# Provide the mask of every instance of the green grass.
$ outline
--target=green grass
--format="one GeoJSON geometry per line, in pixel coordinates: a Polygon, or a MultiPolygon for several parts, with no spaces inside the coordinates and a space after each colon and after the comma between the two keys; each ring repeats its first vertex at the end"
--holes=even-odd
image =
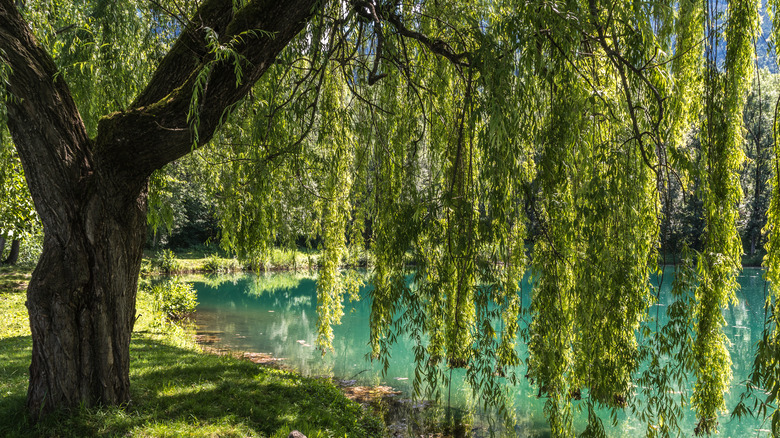
{"type": "Polygon", "coordinates": [[[218,251],[208,252],[200,248],[195,249],[178,250],[173,253],[175,260],[167,260],[162,256],[163,251],[145,251],[141,270],[142,274],[170,274],[193,273],[226,273],[242,271],[274,271],[307,270],[316,269],[320,254],[318,250],[273,248],[269,253],[252,264],[244,265],[236,259],[218,251]]]}
{"type": "MultiPolygon", "coordinates": [[[[141,274],[228,273],[246,271],[263,272],[294,271],[309,271],[318,269],[322,250],[299,247],[293,249],[282,247],[273,247],[265,254],[259,256],[253,261],[240,261],[215,246],[197,246],[192,248],[171,250],[166,249],[154,250],[145,250],[141,270],[141,274]],[[174,257],[165,257],[166,253],[174,257]]],[[[366,268],[374,265],[375,260],[370,251],[356,250],[343,260],[344,267],[366,268]]],[[[405,257],[405,263],[414,264],[413,254],[407,253],[405,257]]]]}
{"type": "Polygon", "coordinates": [[[26,315],[24,285],[28,278],[28,272],[2,268],[0,272],[0,395],[0,437],[74,437],[97,436],[172,437],[285,437],[295,428],[309,437],[360,437],[383,436],[383,423],[346,397],[328,381],[301,377],[293,372],[259,366],[251,362],[224,356],[204,354],[193,343],[186,330],[165,323],[153,312],[149,295],[139,293],[138,306],[139,318],[131,345],[131,404],[121,407],[82,408],[55,413],[36,425],[30,425],[24,406],[31,351],[31,340],[26,315]]]}

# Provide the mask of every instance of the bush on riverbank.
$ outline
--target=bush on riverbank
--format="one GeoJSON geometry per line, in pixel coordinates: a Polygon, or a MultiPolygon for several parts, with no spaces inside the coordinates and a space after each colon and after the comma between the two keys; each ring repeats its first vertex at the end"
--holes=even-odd
{"type": "Polygon", "coordinates": [[[139,291],[139,296],[144,293],[150,296],[143,298],[152,300],[153,309],[160,314],[162,320],[175,323],[191,316],[197,307],[197,294],[192,285],[176,277],[171,277],[139,291]]]}
{"type": "Polygon", "coordinates": [[[26,389],[31,352],[31,341],[25,307],[25,287],[30,271],[2,268],[0,274],[0,437],[63,436],[142,436],[243,437],[247,436],[286,437],[292,429],[298,429],[310,438],[331,436],[382,437],[383,425],[377,418],[365,413],[358,404],[349,400],[328,381],[305,378],[291,372],[259,366],[249,361],[201,353],[186,330],[171,324],[161,324],[149,294],[139,293],[137,312],[139,316],[131,345],[131,404],[121,407],[81,408],[52,415],[36,426],[30,425],[25,408],[26,389]]]}

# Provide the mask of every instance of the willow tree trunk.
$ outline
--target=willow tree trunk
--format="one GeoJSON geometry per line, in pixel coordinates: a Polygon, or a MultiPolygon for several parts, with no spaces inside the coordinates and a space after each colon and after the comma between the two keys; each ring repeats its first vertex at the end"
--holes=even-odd
{"type": "Polygon", "coordinates": [[[146,230],[145,193],[141,191],[133,196],[99,189],[114,186],[108,181],[102,181],[89,196],[77,201],[76,215],[65,223],[49,224],[45,231],[43,254],[34,272],[28,288],[28,305],[33,343],[33,351],[28,392],[28,408],[36,417],[62,406],[93,405],[97,403],[117,404],[129,401],[129,345],[135,317],[136,288],[146,230]]]}
{"type": "MultiPolygon", "coordinates": [[[[7,265],[12,265],[17,264],[20,251],[20,240],[15,238],[12,242],[8,257],[6,259],[3,263],[7,265]]],[[[2,245],[0,245],[0,254],[2,254],[2,245]]],[[[4,246],[4,241],[3,244],[4,246]]]]}
{"type": "Polygon", "coordinates": [[[28,285],[28,307],[33,344],[27,407],[34,420],[56,409],[99,404],[120,404],[129,401],[129,344],[134,321],[136,290],[146,229],[146,190],[148,177],[156,169],[192,151],[194,137],[187,116],[199,73],[210,63],[207,89],[201,97],[197,147],[210,140],[229,108],[245,96],[294,36],[301,32],[321,1],[315,0],[255,0],[236,10],[233,0],[206,0],[161,62],[149,83],[129,108],[112,114],[100,120],[97,136],[90,139],[64,78],[51,57],[37,42],[13,0],[0,0],[0,60],[11,67],[6,89],[15,98],[7,100],[8,125],[23,166],[30,191],[44,228],[43,253],[28,285]],[[233,62],[219,61],[208,48],[206,29],[218,32],[221,44],[231,43],[243,62],[239,82],[233,62]]]}

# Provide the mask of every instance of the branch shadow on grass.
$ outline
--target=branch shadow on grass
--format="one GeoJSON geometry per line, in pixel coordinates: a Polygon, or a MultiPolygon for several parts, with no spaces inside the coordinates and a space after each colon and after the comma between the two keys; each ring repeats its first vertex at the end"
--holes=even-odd
{"type": "Polygon", "coordinates": [[[0,339],[0,378],[4,396],[0,400],[0,436],[176,436],[240,436],[253,435],[286,437],[290,430],[297,429],[310,436],[326,430],[338,436],[381,436],[381,426],[373,419],[365,416],[359,405],[347,399],[328,382],[304,378],[293,373],[260,366],[251,362],[224,356],[210,355],[136,335],[131,344],[131,401],[127,406],[80,408],[54,413],[36,425],[30,425],[24,406],[30,356],[30,337],[0,339]]]}

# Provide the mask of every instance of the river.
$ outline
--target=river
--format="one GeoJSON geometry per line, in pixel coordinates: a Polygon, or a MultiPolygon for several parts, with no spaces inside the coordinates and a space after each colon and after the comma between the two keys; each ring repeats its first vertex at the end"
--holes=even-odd
{"type": "MultiPolygon", "coordinates": [[[[389,368],[383,377],[379,364],[367,361],[370,303],[366,286],[361,291],[362,300],[346,303],[342,323],[334,329],[334,351],[323,355],[316,348],[316,277],[310,274],[275,273],[262,275],[246,274],[190,278],[199,296],[195,320],[198,332],[207,335],[215,347],[241,351],[270,354],[305,375],[330,376],[364,385],[387,385],[402,391],[402,397],[409,397],[414,371],[411,343],[401,337],[393,349],[389,368]]],[[[727,409],[732,409],[739,399],[743,381],[748,377],[755,347],[763,329],[765,286],[761,269],[745,269],[740,278],[741,289],[738,293],[739,303],[724,311],[733,365],[732,390],[726,396],[727,409]]],[[[521,378],[520,384],[509,389],[515,396],[511,401],[515,426],[498,434],[513,436],[547,436],[550,431],[543,413],[544,399],[537,398],[537,389],[521,378]]],[[[444,389],[441,404],[455,407],[474,435],[481,435],[495,419],[478,408],[478,402],[456,372],[450,388],[444,389]]],[[[750,419],[731,420],[728,415],[720,415],[720,437],[745,437],[768,436],[769,424],[750,419]]],[[[636,418],[622,412],[617,415],[617,423],[613,426],[605,409],[601,414],[609,437],[633,437],[645,435],[645,425],[636,418]]],[[[673,300],[670,293],[671,271],[667,269],[667,274],[662,284],[659,302],[647,310],[650,315],[660,314],[662,323],[665,309],[673,300]]],[[[688,412],[682,422],[683,431],[692,433],[695,423],[693,411],[688,412]]],[[[575,415],[575,426],[579,434],[586,425],[586,411],[575,415]]],[[[527,349],[521,342],[518,348],[521,359],[527,356],[527,349]]],[[[527,304],[530,287],[526,284],[523,288],[527,304]]],[[[517,370],[520,377],[526,373],[522,370],[517,370]]]]}

